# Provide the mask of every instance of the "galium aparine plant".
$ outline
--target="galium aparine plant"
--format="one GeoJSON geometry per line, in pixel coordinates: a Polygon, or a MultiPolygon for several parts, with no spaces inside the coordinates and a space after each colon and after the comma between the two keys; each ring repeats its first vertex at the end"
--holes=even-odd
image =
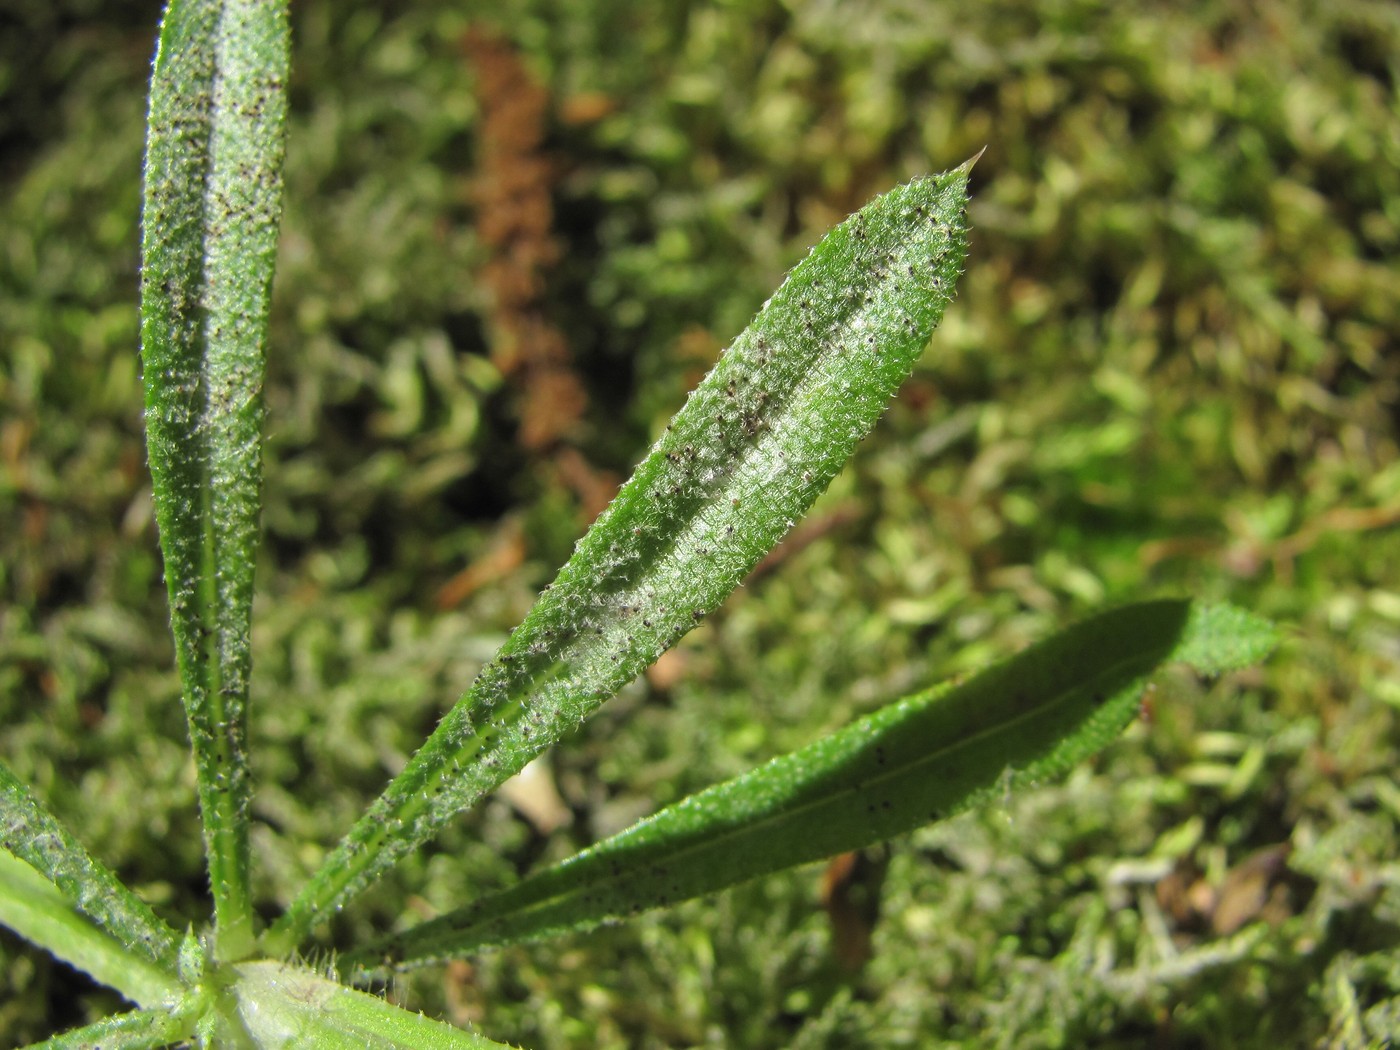
{"type": "Polygon", "coordinates": [[[521,623],[404,769],[344,837],[277,920],[259,930],[253,907],[247,726],[258,699],[249,695],[250,628],[261,491],[264,360],[281,197],[289,47],[287,4],[278,0],[170,0],[163,20],[152,78],[145,177],[141,327],[149,465],[208,861],[212,916],[207,929],[176,931],[122,882],[6,768],[0,764],[0,923],[122,993],[136,1008],[46,1041],[45,1047],[493,1047],[503,1045],[399,1008],[353,987],[401,969],[604,923],[907,832],[1007,788],[1056,775],[1104,745],[1132,720],[1147,675],[1172,658],[1211,675],[1261,659],[1274,643],[1271,627],[1242,611],[1183,600],[1146,601],[1085,620],[968,680],[910,695],[794,753],[707,790],[509,888],[342,954],[328,973],[298,963],[323,921],[583,720],[718,606],[826,488],[912,369],[949,304],[968,249],[967,192],[972,163],[894,188],[830,231],[796,267],[705,378],[521,623]]]}

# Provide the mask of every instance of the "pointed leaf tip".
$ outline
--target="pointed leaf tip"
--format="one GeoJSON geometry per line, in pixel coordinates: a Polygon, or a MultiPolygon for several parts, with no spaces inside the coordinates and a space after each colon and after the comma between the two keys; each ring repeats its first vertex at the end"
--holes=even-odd
{"type": "Polygon", "coordinates": [[[970,174],[971,170],[986,152],[989,146],[984,145],[977,153],[968,159],[955,170],[963,174],[970,174]]]}

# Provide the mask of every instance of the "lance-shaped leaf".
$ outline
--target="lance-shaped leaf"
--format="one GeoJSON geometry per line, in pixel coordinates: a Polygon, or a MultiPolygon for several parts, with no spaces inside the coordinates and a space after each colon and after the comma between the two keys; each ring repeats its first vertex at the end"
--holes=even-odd
{"type": "Polygon", "coordinates": [[[823,491],[910,372],[950,299],[966,250],[965,208],[969,162],[955,171],[911,182],[886,193],[830,232],[795,269],[707,376],[526,618],[410,763],[329,858],[264,944],[271,954],[285,953],[318,920],[592,712],[718,605],[823,491]]]}
{"type": "Polygon", "coordinates": [[[164,1002],[178,987],[178,980],[168,968],[134,952],[74,906],[73,901],[50,880],[6,850],[0,850],[0,923],[105,984],[114,988],[139,1006],[152,1006],[164,1002]]]}
{"type": "Polygon", "coordinates": [[[508,1046],[415,1013],[411,1013],[380,998],[347,987],[314,972],[280,962],[266,961],[237,964],[231,991],[235,1006],[223,1019],[227,1027],[240,1027],[261,1047],[305,1047],[320,1050],[511,1050],[508,1046]]]}
{"type": "Polygon", "coordinates": [[[1089,619],[956,686],[937,688],[897,702],[812,745],[677,804],[521,884],[341,959],[345,971],[436,961],[488,947],[584,928],[731,886],[755,877],[881,841],[960,811],[986,796],[1057,775],[1102,747],[1135,716],[1144,676],[1171,657],[1213,673],[1263,657],[1275,641],[1271,626],[1246,614],[1193,611],[1185,601],[1159,601],[1129,606],[1089,619]],[[1224,620],[1232,619],[1229,636],[1220,633],[1224,620]]]}
{"type": "Polygon", "coordinates": [[[149,459],[181,681],[194,752],[221,957],[240,957],[253,945],[248,878],[247,812],[251,790],[245,748],[252,578],[258,537],[261,475],[260,446],[265,337],[280,203],[288,34],[284,5],[253,0],[172,0],[163,21],[152,79],[143,212],[142,349],[149,459]]]}
{"type": "MultiPolygon", "coordinates": [[[[53,814],[44,807],[6,765],[0,762],[0,847],[48,879],[73,906],[112,936],[123,948],[173,976],[176,971],[180,939],[176,932],[158,918],[147,905],[132,893],[105,864],[94,858],[53,814]]],[[[58,955],[57,947],[42,936],[30,938],[58,955]]]]}
{"type": "Polygon", "coordinates": [[[23,1050],[154,1050],[175,1045],[186,1045],[195,1032],[195,1009],[200,1004],[194,1001],[174,1010],[156,1008],[135,1011],[106,1018],[91,1025],[69,1031],[28,1047],[23,1050]]]}

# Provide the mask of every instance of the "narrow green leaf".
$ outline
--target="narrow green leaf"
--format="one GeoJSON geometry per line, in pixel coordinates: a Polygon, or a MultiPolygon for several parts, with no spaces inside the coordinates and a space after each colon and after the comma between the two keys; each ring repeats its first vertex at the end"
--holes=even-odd
{"type": "MultiPolygon", "coordinates": [[[[75,907],[109,933],[128,950],[173,975],[176,970],[180,940],[178,934],[156,916],[148,906],[131,892],[106,865],[93,857],[56,817],[45,808],[7,766],[0,762],[0,847],[51,881],[75,907]]],[[[53,951],[46,942],[37,942],[53,951]]]]}
{"type": "Polygon", "coordinates": [[[88,1026],[66,1032],[40,1043],[29,1046],[24,1050],[149,1050],[184,1043],[194,1034],[195,1020],[191,1013],[179,1010],[145,1009],[109,1017],[88,1026]]]}
{"type": "Polygon", "coordinates": [[[237,1004],[237,1020],[260,1047],[313,1047],[319,1050],[476,1050],[510,1050],[503,1044],[405,1010],[376,997],[345,986],[309,970],[278,962],[262,961],[235,965],[232,992],[237,1004]]]}
{"type": "Polygon", "coordinates": [[[269,954],[289,951],[313,924],[581,721],[716,607],[824,490],[913,367],[950,300],[966,251],[965,208],[970,162],[955,171],[909,183],[886,193],[830,232],[796,268],[707,376],[526,618],[406,768],[330,857],[268,938],[269,954]]]}
{"type": "MultiPolygon", "coordinates": [[[[962,683],[929,691],[900,701],[815,744],[703,792],[513,887],[341,960],[348,974],[353,968],[425,963],[488,947],[586,927],[717,890],[794,865],[870,845],[966,808],[987,796],[1057,775],[1104,746],[1134,718],[1145,675],[1171,656],[1193,658],[1219,617],[1189,615],[1187,602],[1163,601],[1128,606],[1087,620],[962,683]]],[[[1252,659],[1241,646],[1233,666],[1252,659]]]]}
{"type": "Polygon", "coordinates": [[[144,941],[130,947],[99,926],[86,914],[77,910],[72,900],[49,879],[6,849],[0,849],[0,923],[120,993],[139,1006],[156,1006],[171,997],[180,985],[170,969],[149,959],[144,941]]]}
{"type": "Polygon", "coordinates": [[[152,77],[143,210],[142,346],[149,459],[177,652],[193,749],[208,852],[220,958],[241,958],[253,945],[248,883],[247,814],[251,792],[245,745],[252,579],[258,536],[261,474],[260,441],[266,324],[280,206],[288,40],[285,5],[267,0],[171,0],[163,23],[152,77]]]}

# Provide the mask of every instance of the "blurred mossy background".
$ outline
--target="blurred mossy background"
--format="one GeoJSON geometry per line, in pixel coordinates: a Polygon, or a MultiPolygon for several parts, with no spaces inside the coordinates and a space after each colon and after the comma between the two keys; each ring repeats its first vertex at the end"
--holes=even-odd
{"type": "MultiPolygon", "coordinates": [[[[413,1005],[532,1047],[1364,1047],[1400,1034],[1400,462],[1400,8],[1388,0],[1138,2],[874,0],[644,4],[638,0],[298,0],[284,232],[269,363],[267,485],[253,720],[260,896],[270,916],[467,684],[691,385],[822,230],[880,190],[989,148],[974,172],[973,247],[959,296],[913,380],[806,524],[718,614],[547,760],[534,790],[482,806],[335,922],[327,947],[445,908],[929,681],[982,665],[1096,608],[1159,593],[1227,599],[1277,619],[1288,640],[1267,666],[1211,687],[1167,675],[1127,738],[1068,781],[894,843],[846,871],[812,867],[605,931],[420,972],[389,990],[413,1005]]],[[[144,460],[137,344],[137,225],[146,77],[159,13],[156,0],[11,0],[0,22],[0,755],[177,926],[207,917],[202,858],[144,460]]],[[[114,997],[6,933],[0,934],[0,1045],[18,1045],[118,1006],[114,997]]]]}

